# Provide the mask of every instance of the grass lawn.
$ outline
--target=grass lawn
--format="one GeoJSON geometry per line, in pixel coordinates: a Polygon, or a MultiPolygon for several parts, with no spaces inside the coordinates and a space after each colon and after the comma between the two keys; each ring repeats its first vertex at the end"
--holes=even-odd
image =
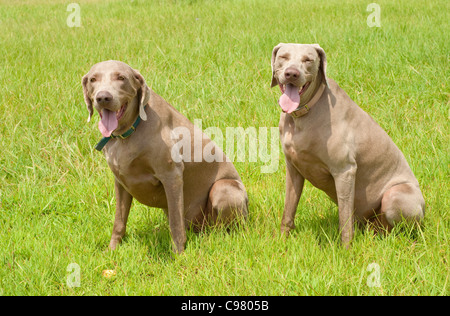
{"type": "Polygon", "coordinates": [[[69,27],[67,6],[71,1],[48,0],[0,1],[0,217],[0,295],[449,295],[450,227],[449,160],[449,1],[377,1],[381,9],[381,27],[368,27],[366,6],[372,1],[291,1],[277,0],[207,1],[79,0],[81,27],[69,27]],[[133,204],[124,241],[114,253],[107,249],[113,224],[115,205],[112,174],[102,154],[93,149],[101,136],[97,128],[98,114],[88,123],[80,79],[95,62],[112,59],[124,61],[142,73],[148,85],[192,121],[201,118],[203,127],[277,127],[279,118],[279,88],[270,89],[272,48],[280,42],[319,43],[327,53],[328,73],[349,95],[382,126],[403,152],[419,182],[427,204],[425,223],[421,230],[397,229],[387,237],[375,236],[369,231],[357,229],[351,249],[347,251],[340,246],[337,207],[322,193],[307,183],[298,208],[295,230],[286,241],[280,236],[279,229],[284,203],[285,165],[281,145],[277,172],[260,173],[263,162],[235,162],[236,167],[248,191],[250,202],[250,218],[244,226],[229,233],[217,228],[198,234],[189,232],[186,252],[178,257],[172,254],[168,224],[163,211],[133,204]],[[73,271],[67,268],[73,262],[80,268],[79,288],[67,286],[73,271]],[[116,275],[110,278],[102,277],[102,270],[116,270],[116,275]]]}

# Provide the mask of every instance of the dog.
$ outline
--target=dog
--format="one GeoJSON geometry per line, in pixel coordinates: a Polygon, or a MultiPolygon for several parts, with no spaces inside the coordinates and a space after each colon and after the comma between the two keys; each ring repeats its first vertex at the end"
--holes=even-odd
{"type": "Polygon", "coordinates": [[[354,221],[361,223],[373,223],[376,228],[388,231],[395,225],[404,219],[411,222],[420,222],[425,214],[425,202],[416,179],[404,156],[385,131],[340,88],[338,84],[326,75],[327,60],[324,50],[317,44],[291,44],[281,43],[273,48],[271,60],[272,72],[272,87],[279,85],[282,93],[278,102],[282,110],[279,123],[280,137],[286,161],[286,188],[285,205],[281,225],[281,232],[287,235],[294,227],[294,218],[302,191],[305,179],[324,192],[338,205],[339,217],[339,227],[343,245],[348,248],[354,234],[354,221]]]}
{"type": "Polygon", "coordinates": [[[102,150],[115,179],[116,214],[109,248],[114,249],[124,236],[128,217],[133,198],[145,205],[163,209],[168,217],[174,253],[184,252],[186,240],[186,230],[190,227],[199,232],[205,225],[226,224],[248,217],[248,197],[244,186],[234,166],[217,146],[185,117],[148,87],[143,77],[139,72],[123,62],[111,60],[95,64],[82,79],[84,97],[89,113],[89,122],[95,109],[100,115],[99,129],[103,136],[96,148],[102,150]],[[173,148],[176,143],[175,130],[181,127],[188,131],[191,136],[187,141],[191,144],[185,151],[190,151],[194,157],[194,134],[199,132],[202,137],[200,144],[203,150],[206,145],[214,155],[223,159],[207,160],[203,157],[197,161],[185,161],[173,155],[173,148]]]}

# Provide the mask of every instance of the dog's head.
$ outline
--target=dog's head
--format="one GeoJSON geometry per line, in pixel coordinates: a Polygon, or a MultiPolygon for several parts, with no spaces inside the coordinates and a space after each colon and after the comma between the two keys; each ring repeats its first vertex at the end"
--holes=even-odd
{"type": "Polygon", "coordinates": [[[326,68],[327,64],[325,52],[318,44],[289,44],[281,43],[274,47],[271,60],[272,72],[272,80],[271,87],[278,85],[292,84],[302,89],[305,85],[314,81],[320,73],[322,80],[327,84],[326,73],[326,68]]]}
{"type": "Polygon", "coordinates": [[[324,50],[317,44],[287,44],[281,43],[274,47],[271,60],[272,72],[272,87],[279,85],[283,94],[279,101],[279,103],[284,112],[291,113],[300,105],[300,99],[301,95],[308,91],[307,96],[309,92],[308,89],[317,80],[321,80],[328,85],[326,74],[326,56],[324,50]]]}
{"type": "Polygon", "coordinates": [[[132,124],[133,117],[135,117],[137,112],[144,121],[147,118],[144,108],[150,98],[150,91],[144,79],[140,73],[123,62],[110,60],[95,64],[86,75],[82,78],[82,82],[84,97],[89,113],[88,122],[93,114],[93,108],[95,108],[101,117],[99,124],[99,128],[104,137],[109,137],[114,130],[123,126],[132,124]]]}

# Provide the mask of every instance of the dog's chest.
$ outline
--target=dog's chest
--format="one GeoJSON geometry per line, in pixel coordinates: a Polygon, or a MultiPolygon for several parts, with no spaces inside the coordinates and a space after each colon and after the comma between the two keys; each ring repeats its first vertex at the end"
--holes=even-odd
{"type": "Polygon", "coordinates": [[[111,151],[105,150],[105,157],[111,170],[115,177],[128,192],[135,198],[142,203],[150,206],[159,207],[163,207],[165,204],[165,196],[163,187],[160,181],[155,177],[153,168],[149,164],[145,156],[138,156],[128,152],[126,154],[116,151],[111,151]]]}
{"type": "Polygon", "coordinates": [[[281,131],[281,139],[283,150],[287,160],[299,171],[302,176],[318,188],[327,192],[334,189],[334,181],[327,165],[324,161],[324,145],[321,139],[312,137],[314,136],[309,134],[305,131],[296,131],[294,126],[290,126],[281,131]]]}
{"type": "Polygon", "coordinates": [[[296,129],[295,125],[287,125],[281,132],[281,139],[282,145],[286,158],[291,162],[303,162],[304,164],[315,163],[320,159],[319,155],[320,155],[322,145],[320,139],[303,130],[296,129]]]}

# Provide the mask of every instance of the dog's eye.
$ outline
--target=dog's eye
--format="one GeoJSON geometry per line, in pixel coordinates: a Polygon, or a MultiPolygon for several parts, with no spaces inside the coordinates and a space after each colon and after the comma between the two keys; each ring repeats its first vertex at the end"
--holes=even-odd
{"type": "Polygon", "coordinates": [[[92,83],[96,81],[96,78],[92,77],[91,79],[90,77],[90,82],[92,83]]]}
{"type": "Polygon", "coordinates": [[[117,79],[121,81],[124,81],[125,79],[125,77],[120,75],[119,75],[117,79]]]}

